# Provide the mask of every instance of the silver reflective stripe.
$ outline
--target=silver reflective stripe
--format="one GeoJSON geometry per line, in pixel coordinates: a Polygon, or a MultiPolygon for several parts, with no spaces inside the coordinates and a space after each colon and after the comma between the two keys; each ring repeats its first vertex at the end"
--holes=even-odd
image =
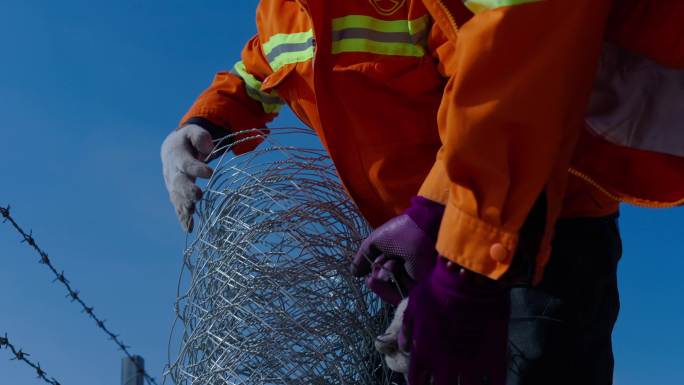
{"type": "Polygon", "coordinates": [[[304,62],[313,58],[314,53],[315,42],[312,29],[304,32],[291,33],[287,34],[278,34],[271,36],[267,42],[262,45],[263,52],[269,63],[273,71],[276,71],[285,65],[292,64],[300,62],[304,62]]]}
{"type": "Polygon", "coordinates": [[[503,7],[508,7],[517,6],[525,4],[539,2],[544,0],[464,0],[463,2],[466,7],[476,14],[495,9],[503,7]]]}
{"type": "Polygon", "coordinates": [[[586,121],[591,131],[612,143],[625,147],[684,157],[684,70],[667,68],[655,62],[613,45],[606,44],[589,105],[586,121]]]}
{"type": "Polygon", "coordinates": [[[268,93],[261,91],[262,82],[255,78],[252,74],[248,72],[243,62],[239,61],[234,66],[231,72],[242,78],[245,85],[246,91],[249,97],[261,103],[265,112],[270,113],[277,113],[281,108],[284,103],[275,91],[268,93]]]}
{"type": "Polygon", "coordinates": [[[279,45],[273,48],[267,56],[267,60],[270,62],[274,62],[278,56],[282,54],[294,52],[301,52],[305,51],[310,48],[314,47],[314,41],[313,37],[302,43],[295,43],[285,44],[279,45]]]}
{"type": "Polygon", "coordinates": [[[265,93],[259,90],[246,86],[246,90],[249,96],[258,101],[264,104],[273,104],[271,105],[279,104],[283,104],[283,100],[277,96],[272,96],[265,93]]]}
{"type": "Polygon", "coordinates": [[[349,15],[332,20],[332,54],[338,54],[348,52],[359,52],[383,55],[418,57],[424,56],[426,51],[426,43],[429,30],[429,17],[425,16],[410,20],[406,19],[390,20],[379,19],[364,15],[349,15]]]}
{"type": "Polygon", "coordinates": [[[365,39],[378,42],[390,42],[397,43],[418,44],[424,41],[427,35],[427,30],[424,30],[414,35],[407,32],[384,32],[360,28],[351,28],[332,32],[332,41],[339,41],[345,39],[365,39]]]}

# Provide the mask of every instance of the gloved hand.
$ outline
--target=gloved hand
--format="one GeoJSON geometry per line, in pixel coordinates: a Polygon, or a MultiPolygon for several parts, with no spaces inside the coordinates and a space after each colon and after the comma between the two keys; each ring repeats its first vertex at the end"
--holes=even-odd
{"type": "Polygon", "coordinates": [[[400,349],[398,344],[399,336],[402,326],[405,312],[408,302],[408,298],[404,298],[397,307],[392,321],[384,333],[376,338],[375,343],[375,347],[378,352],[384,355],[388,367],[393,371],[408,376],[409,362],[410,354],[400,349]]]}
{"type": "Polygon", "coordinates": [[[360,248],[353,258],[351,269],[353,275],[359,277],[368,275],[366,281],[369,288],[387,302],[397,305],[419,281],[429,273],[433,266],[437,255],[435,244],[440,223],[443,215],[444,207],[440,204],[419,196],[411,199],[411,205],[403,214],[391,219],[371,233],[369,237],[362,243],[360,248]]]}
{"type": "Polygon", "coordinates": [[[194,183],[197,177],[208,178],[212,175],[213,171],[204,161],[211,153],[214,147],[210,133],[198,125],[190,124],[173,131],[164,141],[161,148],[161,154],[164,180],[172,202],[181,225],[186,232],[191,232],[193,228],[193,217],[196,202],[202,198],[202,190],[194,183]]]}
{"type": "Polygon", "coordinates": [[[433,272],[411,292],[399,339],[399,346],[403,351],[410,352],[409,385],[503,385],[505,381],[506,367],[507,324],[508,310],[507,292],[497,282],[463,269],[439,257],[433,272]]]}

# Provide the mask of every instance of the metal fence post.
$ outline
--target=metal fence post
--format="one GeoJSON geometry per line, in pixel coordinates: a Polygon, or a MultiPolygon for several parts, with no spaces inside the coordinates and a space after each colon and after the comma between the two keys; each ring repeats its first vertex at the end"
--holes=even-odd
{"type": "Polygon", "coordinates": [[[121,385],[144,385],[144,360],[142,357],[135,355],[132,360],[127,357],[122,358],[121,375],[121,385]]]}

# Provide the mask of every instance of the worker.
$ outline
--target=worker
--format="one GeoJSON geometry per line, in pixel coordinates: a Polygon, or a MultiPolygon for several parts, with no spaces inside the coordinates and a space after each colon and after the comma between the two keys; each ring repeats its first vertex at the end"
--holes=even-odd
{"type": "MultiPolygon", "coordinates": [[[[332,159],[346,190],[368,222],[376,227],[404,211],[434,165],[437,151],[441,147],[436,118],[446,79],[440,70],[439,52],[451,49],[444,36],[431,23],[424,7],[410,7],[404,2],[366,0],[351,2],[332,2],[320,0],[262,0],[257,7],[257,35],[247,43],[238,62],[230,70],[218,73],[209,87],[198,98],[161,147],[165,183],[182,227],[192,232],[194,207],[203,194],[195,182],[195,178],[208,178],[213,170],[204,162],[215,147],[212,141],[233,133],[238,141],[250,136],[250,130],[264,128],[286,103],[300,120],[315,131],[332,159]]],[[[394,297],[400,295],[387,280],[371,277],[368,281],[372,289],[394,297]]],[[[258,140],[247,140],[230,148],[239,155],[258,146],[258,140]]],[[[397,265],[397,274],[405,270],[397,265]]]]}
{"type": "MultiPolygon", "coordinates": [[[[180,220],[186,230],[191,231],[195,203],[200,199],[201,191],[194,183],[194,178],[210,176],[211,170],[203,161],[213,148],[212,139],[266,126],[285,102],[302,121],[316,131],[334,162],[347,190],[371,224],[376,227],[405,211],[415,226],[426,226],[426,237],[434,237],[442,218],[420,222],[421,213],[437,211],[446,203],[452,181],[445,168],[448,151],[439,151],[439,161],[434,161],[442,142],[438,134],[436,115],[444,91],[445,77],[452,77],[456,63],[454,35],[443,34],[439,23],[432,23],[425,8],[417,1],[360,0],[355,2],[328,2],[312,0],[260,1],[257,11],[258,34],[246,46],[242,56],[231,72],[221,72],[185,115],[178,129],[169,135],[162,148],[165,181],[180,220]],[[422,198],[410,199],[419,191],[422,198]]],[[[570,215],[604,217],[604,213],[614,214],[617,207],[613,200],[601,198],[589,184],[575,177],[570,183],[576,193],[567,193],[563,210],[570,215]]],[[[426,267],[416,270],[398,263],[392,254],[374,266],[412,270],[413,287],[426,274],[430,275],[436,259],[436,251],[428,254],[426,267]]],[[[390,280],[380,270],[368,281],[378,289],[390,280]]],[[[495,270],[503,277],[513,258],[505,255],[495,270]]],[[[248,140],[232,148],[238,154],[251,150],[257,143],[248,140]]],[[[469,9],[460,8],[455,11],[455,20],[464,21],[473,15],[469,9]]],[[[617,237],[617,231],[607,231],[601,242],[611,245],[617,237]]],[[[614,220],[597,221],[602,228],[613,229],[614,220]]],[[[542,263],[535,267],[537,280],[544,268],[542,263]]],[[[502,296],[500,288],[493,288],[498,297],[502,296]]],[[[410,261],[424,263],[424,257],[410,261]]],[[[451,209],[447,205],[446,220],[451,209]]]]}
{"type": "MultiPolygon", "coordinates": [[[[569,208],[584,194],[573,181],[568,185],[567,172],[604,192],[607,197],[660,208],[683,203],[684,188],[681,158],[684,154],[682,88],[684,3],[675,0],[658,2],[636,1],[472,0],[468,1],[423,0],[432,17],[455,47],[443,60],[449,80],[437,119],[443,146],[438,160],[451,184],[442,196],[421,190],[421,198],[444,205],[443,212],[422,210],[422,218],[440,222],[437,246],[440,261],[410,293],[398,343],[410,355],[409,380],[410,385],[445,384],[612,384],[613,362],[610,336],[619,308],[615,270],[621,251],[615,219],[615,206],[605,202],[605,215],[569,208]],[[508,367],[507,379],[473,378],[471,360],[479,354],[487,337],[487,325],[498,316],[504,289],[508,288],[510,307],[508,367]],[[460,25],[456,16],[464,5],[477,15],[460,25]]],[[[368,273],[367,258],[387,263],[383,244],[402,250],[414,229],[398,216],[376,230],[363,245],[354,262],[363,273],[368,273]]]]}
{"type": "MultiPolygon", "coordinates": [[[[208,178],[213,170],[203,162],[213,150],[212,139],[218,139],[229,133],[245,133],[237,139],[249,136],[249,130],[266,127],[285,102],[303,122],[315,130],[331,157],[346,189],[370,224],[376,227],[404,211],[423,184],[446,185],[439,171],[431,172],[439,178],[424,183],[434,164],[440,144],[436,116],[446,80],[438,57],[452,48],[442,33],[431,23],[424,7],[401,2],[373,1],[340,2],[272,0],[261,1],[257,9],[258,34],[248,42],[239,61],[230,72],[219,72],[209,88],[203,92],[182,119],[178,129],[169,135],[162,147],[165,181],[180,221],[186,231],[192,230],[194,206],[201,196],[201,190],[194,183],[195,178],[208,178]]],[[[370,276],[369,286],[386,298],[394,286],[384,277],[370,276]]],[[[258,144],[254,139],[234,146],[233,151],[238,154],[251,150],[258,144]]],[[[416,281],[420,278],[412,269],[396,263],[398,275],[407,270],[406,280],[416,281]]],[[[421,270],[428,271],[436,258],[434,254],[421,270]]],[[[414,205],[419,209],[407,212],[420,212],[420,205],[428,200],[415,200],[414,205]]],[[[497,367],[505,368],[504,354],[500,354],[497,367]]],[[[434,253],[435,236],[426,241],[434,253]]],[[[505,340],[502,336],[499,342],[501,352],[505,352],[505,340]]],[[[498,361],[488,355],[489,362],[498,361]]]]}
{"type": "MultiPolygon", "coordinates": [[[[187,150],[191,147],[197,149],[200,160],[211,149],[209,142],[230,133],[265,127],[285,104],[308,126],[315,130],[333,161],[345,187],[371,225],[378,226],[405,209],[434,163],[435,155],[441,145],[435,119],[445,82],[433,54],[446,40],[432,28],[425,8],[387,7],[392,2],[380,1],[333,2],[290,0],[264,0],[257,7],[258,34],[247,43],[240,59],[230,71],[218,73],[213,82],[200,96],[182,119],[179,129],[173,132],[166,141],[163,156],[166,181],[180,220],[186,230],[191,230],[193,208],[201,193],[191,179],[210,175],[210,168],[198,161],[187,150]]],[[[237,155],[257,146],[257,141],[247,141],[232,148],[237,155]]]]}

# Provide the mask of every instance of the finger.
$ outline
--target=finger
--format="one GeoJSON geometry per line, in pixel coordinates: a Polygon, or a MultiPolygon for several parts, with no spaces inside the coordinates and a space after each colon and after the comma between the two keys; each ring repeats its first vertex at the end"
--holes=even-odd
{"type": "MultiPolygon", "coordinates": [[[[378,263],[374,264],[373,270],[373,274],[377,276],[380,281],[387,283],[387,285],[392,287],[394,292],[397,294],[399,299],[406,298],[411,289],[415,288],[415,283],[408,275],[404,268],[404,264],[402,260],[393,259],[389,259],[381,265],[376,274],[376,268],[379,264],[378,263]]],[[[395,300],[394,299],[390,302],[394,304],[395,300]]]]}
{"type": "Polygon", "coordinates": [[[214,148],[213,140],[209,132],[199,127],[194,128],[189,130],[188,135],[192,146],[196,149],[202,160],[206,159],[212,152],[214,148]]]}
{"type": "Polygon", "coordinates": [[[194,219],[192,213],[187,213],[180,222],[184,231],[187,233],[192,233],[194,226],[194,219]]]}
{"type": "Polygon", "coordinates": [[[412,345],[414,322],[415,317],[414,314],[414,309],[411,303],[410,297],[407,302],[406,309],[404,312],[402,326],[398,338],[398,345],[401,350],[405,352],[410,352],[412,349],[412,345]]]}
{"type": "MultiPolygon", "coordinates": [[[[399,295],[400,299],[407,297],[409,292],[415,287],[416,283],[406,270],[404,260],[398,259],[392,259],[386,258],[384,254],[381,254],[381,257],[376,258],[372,265],[372,274],[376,275],[376,278],[383,283],[389,283],[399,295]],[[381,269],[377,269],[379,265],[381,269]]],[[[390,303],[394,303],[396,299],[392,299],[390,303]]],[[[376,285],[380,285],[380,283],[373,283],[376,285]]]]}
{"type": "Polygon", "coordinates": [[[406,309],[406,305],[407,299],[403,299],[397,306],[394,313],[392,320],[386,330],[386,334],[391,335],[395,340],[397,339],[403,323],[404,314],[406,309]]]}
{"type": "Polygon", "coordinates": [[[416,281],[413,280],[404,269],[400,269],[394,276],[395,283],[402,298],[407,299],[410,293],[417,285],[416,281]]]}
{"type": "Polygon", "coordinates": [[[207,165],[203,162],[198,160],[193,157],[188,153],[183,153],[178,156],[178,170],[187,175],[191,177],[208,178],[213,174],[213,169],[207,165]]]}
{"type": "Polygon", "coordinates": [[[374,274],[377,268],[377,277],[381,280],[387,282],[395,282],[395,275],[399,273],[401,269],[402,264],[395,259],[390,259],[380,264],[379,261],[375,264],[374,269],[374,274]]]}
{"type": "Polygon", "coordinates": [[[398,351],[391,354],[387,354],[385,357],[385,361],[387,365],[392,371],[406,375],[409,370],[410,354],[398,351]]]}
{"type": "Polygon", "coordinates": [[[189,204],[183,204],[176,206],[176,213],[180,224],[184,231],[188,233],[192,232],[194,222],[193,220],[193,216],[195,209],[194,203],[189,204]]]}
{"type": "Polygon", "coordinates": [[[375,346],[378,351],[384,354],[393,354],[399,351],[398,346],[398,338],[402,325],[408,299],[404,299],[398,304],[394,314],[392,320],[386,329],[384,333],[376,338],[375,346]]]}
{"type": "Polygon", "coordinates": [[[192,218],[195,211],[196,202],[201,199],[202,193],[201,189],[197,186],[189,179],[185,175],[181,175],[173,182],[173,188],[170,194],[170,199],[176,209],[176,213],[183,229],[187,232],[192,232],[193,224],[192,218]]]}
{"type": "Polygon", "coordinates": [[[351,270],[352,275],[359,277],[365,276],[371,272],[371,267],[376,258],[381,255],[380,251],[373,247],[374,239],[372,234],[363,241],[359,249],[352,259],[351,270]]]}
{"type": "Polygon", "coordinates": [[[185,205],[199,201],[202,197],[203,194],[201,188],[194,183],[194,179],[187,176],[187,175],[179,173],[172,178],[170,190],[171,198],[175,205],[185,205]]]}
{"type": "Polygon", "coordinates": [[[388,272],[387,266],[389,262],[384,255],[381,255],[376,258],[372,265],[372,272],[367,276],[366,281],[367,286],[383,300],[393,305],[398,305],[401,300],[400,290],[399,290],[391,272],[388,272]]]}
{"type": "Polygon", "coordinates": [[[404,299],[397,307],[395,313],[391,322],[384,333],[376,338],[375,345],[377,351],[385,355],[385,361],[387,365],[392,371],[407,375],[408,373],[410,354],[400,351],[398,347],[398,337],[402,324],[404,314],[408,300],[404,299]]]}
{"type": "Polygon", "coordinates": [[[374,273],[366,277],[366,283],[370,290],[379,296],[383,300],[395,306],[399,304],[402,299],[401,295],[397,289],[396,284],[393,282],[384,281],[378,278],[374,273]]]}
{"type": "Polygon", "coordinates": [[[374,345],[376,351],[382,354],[387,355],[394,354],[398,352],[397,335],[395,334],[389,333],[385,333],[375,338],[374,345]]]}

